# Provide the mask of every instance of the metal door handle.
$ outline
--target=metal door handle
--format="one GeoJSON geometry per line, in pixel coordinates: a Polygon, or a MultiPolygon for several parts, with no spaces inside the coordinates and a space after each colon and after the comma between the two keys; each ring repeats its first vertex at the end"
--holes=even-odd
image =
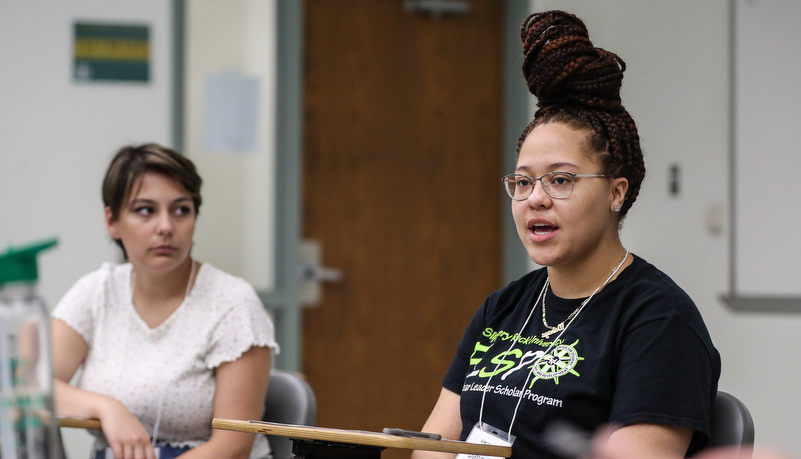
{"type": "Polygon", "coordinates": [[[315,240],[305,240],[301,242],[300,266],[298,272],[300,283],[300,301],[303,305],[312,306],[319,304],[322,298],[322,282],[335,283],[342,282],[344,278],[343,272],[338,269],[322,266],[321,259],[321,255],[322,249],[319,241],[315,240]]]}
{"type": "Polygon", "coordinates": [[[343,273],[339,270],[334,268],[324,267],[317,264],[304,264],[299,269],[299,271],[301,282],[313,281],[322,282],[341,282],[343,278],[343,273]]]}

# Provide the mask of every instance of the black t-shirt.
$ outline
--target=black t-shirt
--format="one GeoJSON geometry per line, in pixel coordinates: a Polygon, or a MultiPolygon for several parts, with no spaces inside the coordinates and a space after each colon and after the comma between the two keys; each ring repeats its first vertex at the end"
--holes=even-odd
{"type": "MultiPolygon", "coordinates": [[[[640,422],[685,426],[695,430],[689,455],[704,447],[708,439],[710,409],[716,393],[720,369],[720,359],[699,312],[689,296],[666,275],[636,255],[632,264],[591,299],[555,343],[558,332],[543,340],[542,299],[537,301],[547,276],[546,269],[534,271],[490,295],[469,323],[442,386],[461,396],[462,440],[466,438],[478,421],[483,391],[486,391],[482,421],[507,432],[521,398],[511,434],[516,436],[512,458],[535,458],[560,457],[545,444],[542,433],[549,421],[564,420],[590,432],[608,423],[620,427],[640,422]],[[537,360],[553,343],[553,348],[547,357],[537,360]]],[[[583,299],[560,299],[548,290],[546,297],[546,318],[549,325],[556,326],[580,306],[583,299]]]]}

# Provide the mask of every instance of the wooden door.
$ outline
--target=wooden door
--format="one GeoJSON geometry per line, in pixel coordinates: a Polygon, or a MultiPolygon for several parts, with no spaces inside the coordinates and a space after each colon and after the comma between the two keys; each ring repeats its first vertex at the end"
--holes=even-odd
{"type": "MultiPolygon", "coordinates": [[[[501,195],[502,1],[472,0],[469,15],[435,18],[405,12],[403,0],[306,0],[305,5],[305,56],[303,187],[303,237],[321,241],[324,264],[342,270],[344,282],[325,285],[322,304],[303,313],[303,369],[318,398],[318,426],[370,430],[394,427],[419,430],[437,399],[442,380],[467,323],[486,296],[501,285],[501,218],[512,218],[501,195]]],[[[406,453],[387,451],[384,457],[403,457],[406,453]]]]}

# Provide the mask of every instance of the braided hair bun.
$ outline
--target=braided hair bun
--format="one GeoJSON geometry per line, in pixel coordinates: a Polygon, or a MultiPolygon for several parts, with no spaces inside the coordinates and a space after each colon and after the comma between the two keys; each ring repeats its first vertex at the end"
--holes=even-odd
{"type": "Polygon", "coordinates": [[[594,46],[584,23],[574,15],[560,10],[531,14],[521,25],[524,60],[522,69],[529,91],[536,96],[538,109],[531,124],[525,129],[518,144],[518,154],[521,144],[535,126],[552,122],[563,122],[575,128],[591,131],[590,144],[598,155],[604,173],[613,177],[625,177],[629,183],[629,189],[620,214],[622,218],[636,199],[645,173],[643,156],[635,123],[622,104],[620,94],[625,64],[616,54],[594,46]]]}

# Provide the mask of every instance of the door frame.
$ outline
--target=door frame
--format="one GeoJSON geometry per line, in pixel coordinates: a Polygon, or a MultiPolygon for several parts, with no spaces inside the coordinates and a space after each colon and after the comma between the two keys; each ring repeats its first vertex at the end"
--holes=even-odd
{"type": "MultiPolygon", "coordinates": [[[[503,121],[502,171],[509,173],[514,172],[517,160],[516,150],[520,134],[531,120],[530,103],[535,99],[529,92],[522,75],[523,58],[520,37],[520,29],[522,22],[532,11],[530,2],[521,2],[517,0],[504,0],[504,50],[503,69],[504,81],[502,111],[503,121]]],[[[532,269],[532,263],[525,250],[521,250],[521,243],[510,212],[502,218],[502,280],[506,284],[521,277],[532,269]]],[[[498,193],[502,203],[501,208],[510,209],[510,201],[499,180],[498,193]]]]}
{"type": "MultiPolygon", "coordinates": [[[[299,285],[300,249],[302,234],[302,188],[303,64],[304,0],[277,0],[276,117],[275,214],[273,220],[275,224],[275,277],[273,290],[258,292],[260,299],[273,316],[281,352],[274,360],[275,368],[291,371],[300,371],[302,367],[301,357],[302,331],[299,285]]],[[[520,133],[529,121],[529,106],[532,99],[521,77],[522,55],[520,51],[519,26],[531,10],[529,3],[516,0],[504,0],[504,49],[503,68],[504,80],[502,110],[503,121],[502,144],[502,171],[512,171],[516,162],[516,147],[520,133]]],[[[185,0],[173,0],[175,31],[173,41],[175,73],[173,99],[173,143],[180,152],[183,146],[184,110],[184,77],[183,68],[184,46],[185,0]]],[[[525,251],[520,250],[519,239],[511,217],[502,219],[502,275],[505,283],[518,278],[530,270],[531,266],[525,251]]],[[[499,183],[497,195],[505,209],[509,200],[499,183]]]]}
{"type": "Polygon", "coordinates": [[[275,269],[274,290],[258,292],[260,298],[267,309],[273,312],[276,329],[276,338],[281,347],[281,353],[276,356],[274,367],[284,370],[299,372],[301,368],[301,357],[302,333],[299,272],[302,231],[301,219],[302,213],[302,180],[303,72],[303,0],[277,0],[276,117],[275,215],[273,220],[275,224],[275,269]]]}

